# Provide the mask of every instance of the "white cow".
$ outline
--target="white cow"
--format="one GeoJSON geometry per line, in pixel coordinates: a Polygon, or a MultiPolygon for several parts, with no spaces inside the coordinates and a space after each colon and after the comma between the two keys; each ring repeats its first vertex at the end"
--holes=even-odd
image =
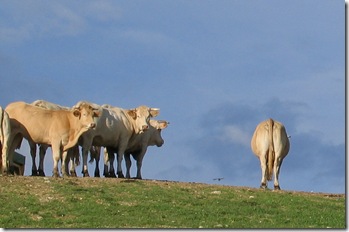
{"type": "MultiPolygon", "coordinates": [[[[11,132],[9,141],[10,147],[7,154],[11,155],[15,149],[20,147],[23,137],[27,139],[30,144],[47,144],[52,146],[52,150],[54,162],[53,176],[57,177],[59,176],[58,167],[58,161],[62,158],[62,171],[65,176],[65,169],[66,151],[70,148],[74,147],[78,141],[78,138],[85,132],[95,127],[94,118],[100,115],[88,104],[81,104],[71,110],[49,110],[27,104],[23,102],[15,102],[8,105],[5,109],[9,116],[11,127],[11,132]]],[[[12,163],[12,157],[9,157],[10,167],[12,163]]]]}
{"type": "Polygon", "coordinates": [[[0,170],[2,170],[4,175],[8,174],[3,171],[6,170],[9,168],[8,154],[7,153],[9,145],[9,137],[11,132],[10,121],[9,117],[6,111],[1,107],[0,108],[0,155],[0,170]],[[4,169],[2,167],[8,167],[4,169]]]}
{"type": "MultiPolygon", "coordinates": [[[[132,163],[131,164],[130,154],[137,162],[137,174],[136,179],[142,179],[141,170],[143,158],[146,153],[148,146],[152,146],[157,145],[155,146],[160,147],[163,145],[164,141],[161,135],[161,130],[166,128],[168,126],[169,122],[161,120],[150,120],[150,125],[149,129],[142,134],[136,135],[131,138],[128,144],[127,148],[125,152],[126,172],[126,178],[130,178],[130,170],[132,163]]],[[[104,150],[104,176],[109,177],[114,177],[115,175],[113,164],[115,156],[113,154],[109,154],[105,148],[104,150]],[[110,167],[110,170],[108,170],[108,162],[110,167]]]]}
{"type": "Polygon", "coordinates": [[[151,117],[156,117],[159,113],[159,109],[154,108],[150,108],[146,106],[140,106],[134,109],[129,110],[110,106],[108,108],[99,106],[90,102],[94,107],[98,106],[101,113],[100,116],[96,122],[96,128],[85,133],[81,137],[79,141],[79,145],[82,146],[83,166],[83,176],[88,176],[87,158],[88,152],[91,148],[91,145],[108,147],[109,150],[116,147],[118,148],[117,153],[121,155],[118,158],[118,166],[117,171],[118,177],[124,177],[122,173],[121,164],[125,150],[130,139],[134,135],[142,133],[149,128],[148,123],[151,117]]]}
{"type": "Polygon", "coordinates": [[[274,174],[274,189],[279,190],[280,188],[278,179],[281,166],[283,160],[288,153],[290,148],[290,144],[285,128],[283,124],[272,119],[269,119],[258,124],[254,132],[251,142],[251,148],[253,152],[260,160],[262,173],[261,188],[267,188],[267,179],[268,181],[272,180],[273,172],[274,174]]]}

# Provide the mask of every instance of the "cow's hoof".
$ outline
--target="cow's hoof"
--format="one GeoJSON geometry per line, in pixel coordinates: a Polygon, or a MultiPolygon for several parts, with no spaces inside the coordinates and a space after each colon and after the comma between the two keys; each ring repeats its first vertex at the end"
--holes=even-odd
{"type": "Polygon", "coordinates": [[[62,177],[65,178],[69,178],[70,176],[70,175],[66,173],[62,173],[62,177]]]}
{"type": "Polygon", "coordinates": [[[262,189],[267,189],[267,185],[263,183],[260,185],[261,190],[262,189]]]}
{"type": "Polygon", "coordinates": [[[38,170],[38,176],[45,176],[45,174],[43,170],[38,170]]]}
{"type": "Polygon", "coordinates": [[[71,177],[77,177],[77,175],[76,171],[71,171],[70,173],[71,177]]]}
{"type": "Polygon", "coordinates": [[[57,173],[53,173],[53,177],[55,178],[59,178],[61,176],[57,173]]]}
{"type": "Polygon", "coordinates": [[[274,186],[274,190],[281,190],[280,187],[281,186],[275,185],[274,186]]]}
{"type": "Polygon", "coordinates": [[[94,175],[94,177],[100,177],[100,173],[99,172],[95,172],[94,175]]]}
{"type": "Polygon", "coordinates": [[[108,172],[104,172],[103,175],[104,177],[109,178],[110,177],[108,172]]]}
{"type": "Polygon", "coordinates": [[[116,178],[117,177],[115,173],[111,171],[111,172],[108,173],[108,177],[112,178],[116,178]]]}
{"type": "Polygon", "coordinates": [[[125,178],[122,172],[118,172],[117,174],[118,178],[125,178]]]}
{"type": "Polygon", "coordinates": [[[38,170],[32,170],[32,176],[38,176],[39,175],[37,171],[38,170]]]}
{"type": "Polygon", "coordinates": [[[90,177],[88,171],[87,170],[84,170],[82,171],[83,177],[90,177]]]}

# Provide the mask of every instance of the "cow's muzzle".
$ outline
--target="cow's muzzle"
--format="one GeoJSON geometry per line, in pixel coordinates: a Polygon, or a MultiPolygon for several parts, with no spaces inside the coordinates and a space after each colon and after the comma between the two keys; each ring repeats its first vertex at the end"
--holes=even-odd
{"type": "Polygon", "coordinates": [[[91,129],[95,128],[96,124],[94,123],[90,123],[88,127],[90,129],[91,129]]]}
{"type": "Polygon", "coordinates": [[[164,140],[161,141],[155,145],[157,145],[157,147],[160,147],[164,144],[164,140]]]}

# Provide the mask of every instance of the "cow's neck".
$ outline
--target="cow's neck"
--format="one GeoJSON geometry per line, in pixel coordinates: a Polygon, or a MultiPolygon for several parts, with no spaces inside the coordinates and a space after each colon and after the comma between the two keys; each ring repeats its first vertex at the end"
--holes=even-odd
{"type": "MultiPolygon", "coordinates": [[[[81,127],[74,129],[70,129],[69,134],[68,143],[64,145],[63,146],[63,151],[69,150],[68,149],[73,147],[77,144],[78,140],[82,134],[88,130],[86,127],[79,126],[81,127]]],[[[70,128],[74,128],[74,126],[79,125],[79,119],[76,117],[73,118],[75,119],[69,119],[70,124],[70,128]]]]}

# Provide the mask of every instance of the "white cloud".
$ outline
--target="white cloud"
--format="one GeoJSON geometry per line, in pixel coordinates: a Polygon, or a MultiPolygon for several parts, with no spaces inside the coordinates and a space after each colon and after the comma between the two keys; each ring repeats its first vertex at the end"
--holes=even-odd
{"type": "Polygon", "coordinates": [[[104,22],[112,21],[117,20],[121,18],[122,12],[121,8],[113,4],[116,2],[108,1],[93,1],[88,3],[84,11],[87,17],[93,18],[99,21],[104,22]]]}
{"type": "Polygon", "coordinates": [[[250,146],[250,143],[251,135],[245,131],[244,131],[237,126],[233,125],[227,125],[229,126],[225,126],[223,129],[222,139],[231,142],[235,143],[248,147],[250,146]]]}
{"type": "Polygon", "coordinates": [[[21,42],[29,39],[46,38],[53,36],[74,36],[79,35],[85,32],[96,22],[101,22],[105,23],[119,19],[121,16],[121,9],[115,5],[110,1],[85,1],[81,2],[45,1],[29,1],[31,0],[25,2],[17,1],[6,2],[1,12],[5,12],[5,14],[0,14],[0,40],[3,42],[21,42]]]}
{"type": "Polygon", "coordinates": [[[0,25],[1,36],[1,40],[5,42],[16,41],[23,41],[28,39],[55,36],[70,36],[80,34],[86,27],[85,21],[79,14],[79,13],[70,7],[56,1],[52,2],[40,1],[26,1],[23,5],[22,2],[13,1],[11,5],[7,3],[7,11],[6,15],[2,15],[0,18],[2,22],[0,25]]]}

